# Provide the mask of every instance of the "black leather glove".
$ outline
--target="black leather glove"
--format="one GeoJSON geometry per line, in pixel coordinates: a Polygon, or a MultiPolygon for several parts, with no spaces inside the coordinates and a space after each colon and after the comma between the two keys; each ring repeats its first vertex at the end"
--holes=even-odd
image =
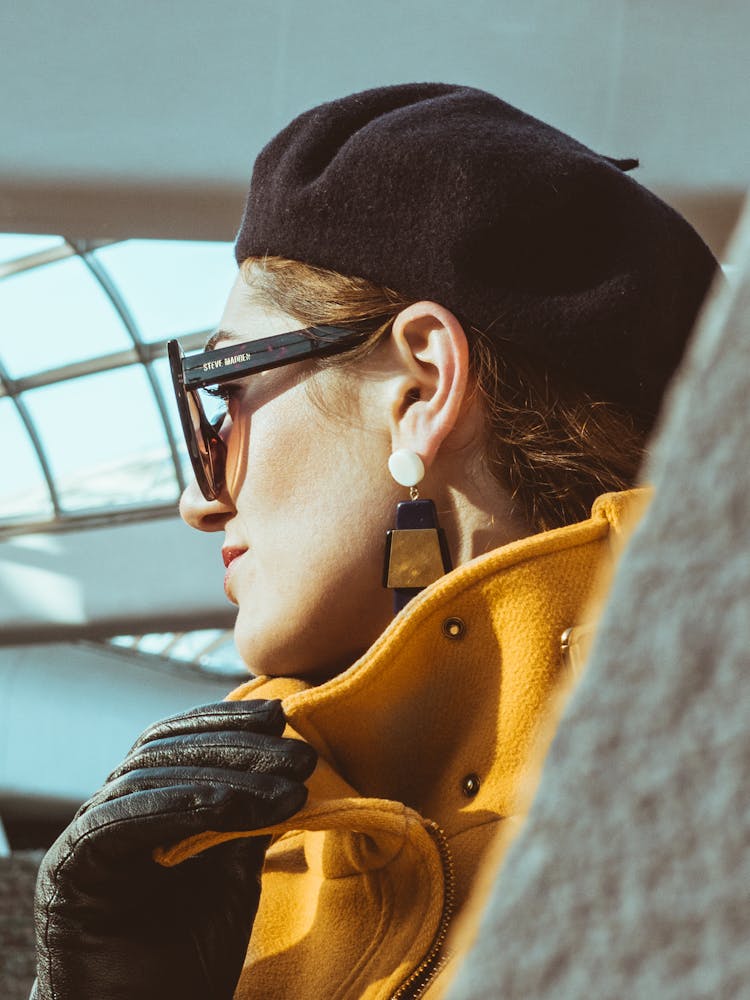
{"type": "Polygon", "coordinates": [[[143,734],[100,791],[86,803],[44,858],[38,879],[35,906],[38,964],[37,999],[45,1000],[231,1000],[242,966],[260,895],[260,874],[269,838],[241,838],[222,843],[174,867],[165,868],[152,860],[152,851],[199,832],[260,829],[288,818],[303,806],[308,793],[303,783],[315,768],[316,752],[303,741],[281,738],[285,721],[279,701],[244,701],[207,705],[154,725],[143,734]]]}

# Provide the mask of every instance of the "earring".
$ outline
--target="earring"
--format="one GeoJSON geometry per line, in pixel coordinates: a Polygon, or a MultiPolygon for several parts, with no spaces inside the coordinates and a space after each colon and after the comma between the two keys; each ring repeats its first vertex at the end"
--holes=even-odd
{"type": "Polygon", "coordinates": [[[433,501],[419,498],[417,485],[424,477],[424,465],[419,455],[406,449],[399,449],[391,454],[388,463],[389,470],[395,482],[410,489],[410,500],[397,503],[395,528],[386,532],[386,540],[383,585],[394,590],[394,613],[398,613],[413,596],[453,568],[444,532],[439,526],[433,501]]]}

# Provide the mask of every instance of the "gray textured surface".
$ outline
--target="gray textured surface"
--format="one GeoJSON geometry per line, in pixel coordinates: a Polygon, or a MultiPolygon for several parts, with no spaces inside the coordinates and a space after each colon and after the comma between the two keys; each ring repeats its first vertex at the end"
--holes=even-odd
{"type": "Polygon", "coordinates": [[[0,859],[0,997],[4,1000],[27,1000],[35,974],[36,958],[33,918],[33,899],[37,873],[42,856],[40,852],[22,852],[0,859]]]}
{"type": "Polygon", "coordinates": [[[737,258],[744,261],[742,280],[713,301],[671,396],[648,475],[657,488],[656,499],[623,558],[587,673],[569,704],[549,754],[528,824],[509,854],[483,918],[481,932],[450,993],[450,1000],[572,998],[637,998],[667,1000],[750,997],[750,535],[750,213],[747,209],[736,238],[737,258]]]}

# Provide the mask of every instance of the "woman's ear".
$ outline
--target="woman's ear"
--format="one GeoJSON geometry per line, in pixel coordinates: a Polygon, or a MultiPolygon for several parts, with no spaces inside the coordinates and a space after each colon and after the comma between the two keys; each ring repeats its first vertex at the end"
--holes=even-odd
{"type": "Polygon", "coordinates": [[[453,313],[433,301],[419,301],[400,312],[393,323],[391,340],[392,350],[396,352],[402,374],[396,383],[396,392],[392,401],[391,420],[392,449],[405,448],[418,453],[428,467],[433,462],[440,447],[456,425],[466,394],[469,370],[469,352],[467,339],[463,328],[453,313]]]}

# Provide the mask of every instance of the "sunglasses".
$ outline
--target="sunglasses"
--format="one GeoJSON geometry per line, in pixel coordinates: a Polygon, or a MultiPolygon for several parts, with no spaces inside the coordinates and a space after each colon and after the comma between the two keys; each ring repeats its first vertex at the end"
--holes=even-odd
{"type": "Polygon", "coordinates": [[[215,500],[221,495],[226,483],[226,445],[220,434],[225,412],[209,420],[198,391],[306,359],[342,353],[366,339],[370,334],[332,326],[314,326],[245,343],[235,344],[185,357],[177,340],[170,340],[167,345],[171,375],[179,414],[189,456],[198,486],[206,500],[215,500]]]}

